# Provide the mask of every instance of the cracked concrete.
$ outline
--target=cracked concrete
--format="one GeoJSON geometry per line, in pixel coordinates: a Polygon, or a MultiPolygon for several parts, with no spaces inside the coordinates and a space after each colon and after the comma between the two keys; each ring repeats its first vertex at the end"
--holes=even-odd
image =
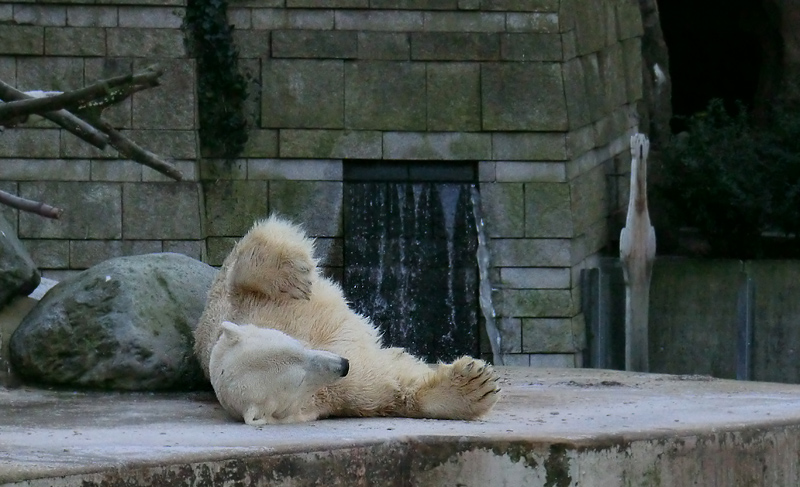
{"type": "Polygon", "coordinates": [[[264,486],[363,485],[475,486],[492,485],[577,486],[800,485],[800,386],[710,379],[706,377],[641,374],[601,370],[501,368],[504,396],[494,411],[482,421],[411,420],[402,418],[334,419],[303,424],[253,427],[231,421],[210,394],[129,394],[50,391],[28,388],[0,389],[0,484],[18,486],[73,485],[96,486],[180,485],[199,486],[241,482],[264,486]]]}

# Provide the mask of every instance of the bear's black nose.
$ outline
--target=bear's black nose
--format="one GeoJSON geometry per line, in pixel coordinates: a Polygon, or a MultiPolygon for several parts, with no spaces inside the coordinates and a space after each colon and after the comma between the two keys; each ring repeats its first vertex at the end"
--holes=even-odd
{"type": "Polygon", "coordinates": [[[348,374],[349,370],[349,362],[346,358],[341,358],[341,377],[344,377],[348,374]]]}

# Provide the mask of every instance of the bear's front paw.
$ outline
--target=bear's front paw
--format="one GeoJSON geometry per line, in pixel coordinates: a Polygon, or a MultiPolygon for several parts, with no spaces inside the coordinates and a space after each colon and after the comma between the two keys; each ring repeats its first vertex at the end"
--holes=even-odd
{"type": "Polygon", "coordinates": [[[445,419],[475,419],[487,414],[498,400],[500,390],[497,384],[499,377],[491,366],[481,360],[468,357],[463,357],[452,364],[440,365],[427,380],[418,393],[418,399],[422,415],[426,417],[445,419]]]}

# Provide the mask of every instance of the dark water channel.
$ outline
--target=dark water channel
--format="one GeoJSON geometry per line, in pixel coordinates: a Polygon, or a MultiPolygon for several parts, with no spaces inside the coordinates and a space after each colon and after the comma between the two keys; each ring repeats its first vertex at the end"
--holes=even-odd
{"type": "Polygon", "coordinates": [[[345,182],[344,241],[344,273],[343,282],[346,294],[356,310],[372,318],[382,331],[386,345],[403,347],[429,361],[448,361],[464,354],[479,355],[479,306],[478,297],[479,279],[476,256],[478,242],[471,195],[473,183],[465,181],[408,181],[401,177],[387,181],[350,180],[345,182]]]}

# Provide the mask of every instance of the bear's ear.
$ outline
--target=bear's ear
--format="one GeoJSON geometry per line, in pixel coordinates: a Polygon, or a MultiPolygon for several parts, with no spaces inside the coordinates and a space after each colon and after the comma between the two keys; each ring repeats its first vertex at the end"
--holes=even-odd
{"type": "Polygon", "coordinates": [[[223,321],[221,325],[222,327],[222,332],[227,335],[229,339],[233,342],[238,342],[241,336],[241,331],[239,325],[229,321],[223,321]]]}

